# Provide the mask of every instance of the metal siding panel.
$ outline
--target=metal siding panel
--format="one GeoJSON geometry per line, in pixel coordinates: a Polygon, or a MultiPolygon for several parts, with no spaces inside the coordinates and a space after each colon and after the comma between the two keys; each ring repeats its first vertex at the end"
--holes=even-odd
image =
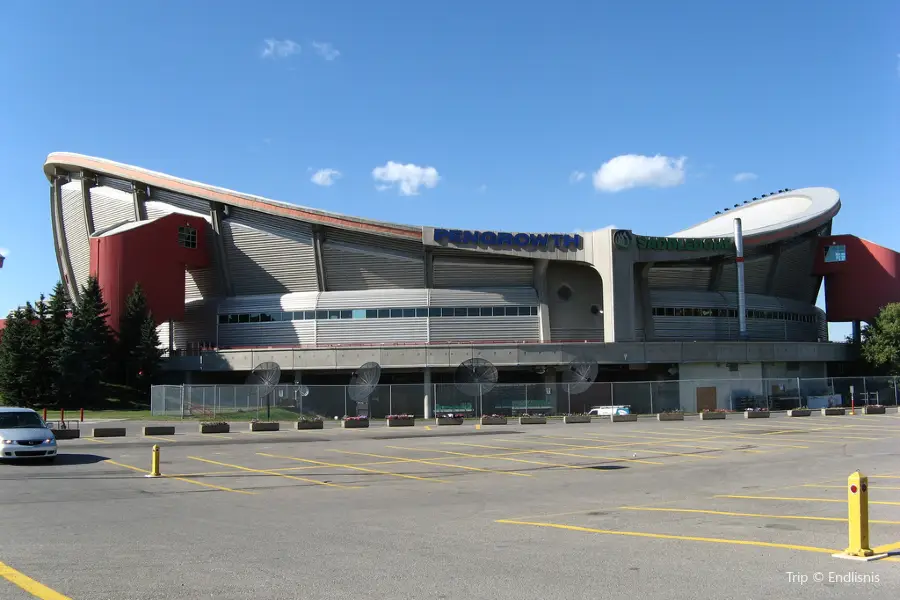
{"type": "Polygon", "coordinates": [[[122,224],[134,221],[134,206],[132,194],[108,187],[95,187],[90,189],[90,203],[95,234],[122,224]]]}
{"type": "Polygon", "coordinates": [[[596,341],[604,341],[604,329],[602,325],[594,328],[569,328],[559,327],[555,328],[551,327],[550,334],[552,342],[577,341],[587,340],[596,341]]]}
{"type": "Polygon", "coordinates": [[[467,341],[537,341],[540,337],[538,316],[499,316],[497,317],[435,317],[429,319],[429,334],[431,343],[467,341]]]}
{"type": "Polygon", "coordinates": [[[150,187],[150,200],[158,201],[162,202],[202,214],[208,214],[210,211],[210,204],[205,200],[187,196],[156,187],[150,187]]]}
{"type": "Polygon", "coordinates": [[[214,345],[216,340],[216,307],[213,302],[187,302],[185,309],[185,317],[183,321],[173,323],[174,329],[174,343],[176,349],[186,349],[189,345],[204,344],[214,345]]]}
{"type": "Polygon", "coordinates": [[[670,267],[662,266],[655,266],[650,268],[648,279],[650,289],[689,289],[704,290],[708,289],[712,269],[708,266],[674,266],[670,267]]]}
{"type": "Polygon", "coordinates": [[[315,256],[310,227],[302,223],[246,211],[233,211],[233,216],[222,222],[227,264],[232,278],[232,284],[236,295],[260,295],[284,292],[314,291],[318,289],[315,261],[315,256]]]}
{"type": "MultiPolygon", "coordinates": [[[[746,260],[744,269],[745,289],[746,293],[765,294],[767,282],[772,258],[770,254],[764,256],[746,260]]],[[[737,276],[736,265],[733,261],[723,265],[722,274],[718,288],[719,291],[728,292],[736,292],[737,288],[737,276]]]]}
{"type": "Polygon", "coordinates": [[[800,300],[808,300],[815,296],[818,280],[812,273],[818,239],[813,238],[783,249],[779,257],[773,284],[772,295],[800,300]]]}
{"type": "Polygon", "coordinates": [[[514,306],[518,305],[531,306],[538,304],[537,292],[531,287],[523,287],[519,288],[471,289],[432,289],[428,306],[443,307],[482,306],[514,306]]]}
{"type": "Polygon", "coordinates": [[[283,295],[255,296],[238,296],[224,299],[218,306],[218,314],[224,314],[284,311],[311,310],[316,308],[317,292],[303,292],[283,295]]]}
{"type": "Polygon", "coordinates": [[[434,273],[434,287],[441,288],[505,287],[528,286],[533,285],[533,263],[528,260],[515,261],[453,255],[443,255],[436,253],[434,257],[433,267],[434,273]]]}
{"type": "Polygon", "coordinates": [[[147,217],[149,220],[160,218],[175,213],[198,217],[206,219],[207,221],[212,220],[208,212],[197,212],[162,202],[156,201],[145,201],[144,205],[147,217]]]}
{"type": "Polygon", "coordinates": [[[324,236],[326,241],[391,251],[415,257],[422,257],[424,253],[424,246],[421,242],[375,235],[362,232],[331,228],[324,228],[324,236]]]}
{"type": "Polygon", "coordinates": [[[103,175],[98,175],[97,180],[98,186],[102,186],[112,188],[119,191],[126,192],[130,196],[133,189],[132,183],[129,181],[110,177],[103,175]]]}
{"type": "Polygon", "coordinates": [[[237,347],[299,346],[300,345],[315,345],[315,323],[311,321],[294,321],[288,322],[253,323],[233,324],[219,324],[218,329],[218,344],[220,348],[237,347]]]}
{"type": "Polygon", "coordinates": [[[159,348],[164,349],[168,349],[169,337],[169,322],[165,322],[157,326],[156,330],[159,341],[159,348]]]}
{"type": "Polygon", "coordinates": [[[67,183],[62,186],[62,217],[64,233],[75,284],[79,289],[86,284],[90,271],[90,244],[85,222],[83,200],[80,181],[67,183]]]}
{"type": "Polygon", "coordinates": [[[223,295],[223,286],[219,279],[218,260],[218,253],[214,250],[216,232],[214,231],[210,222],[205,222],[207,246],[210,260],[209,266],[204,268],[185,271],[185,298],[186,302],[219,296],[223,295]]]}
{"type": "Polygon", "coordinates": [[[327,287],[329,291],[342,291],[376,289],[419,288],[424,287],[424,260],[421,254],[417,256],[411,256],[382,252],[375,248],[367,248],[334,243],[326,241],[322,249],[327,287]]]}
{"type": "Polygon", "coordinates": [[[316,327],[316,341],[317,345],[396,342],[420,342],[424,343],[427,339],[427,318],[390,318],[388,319],[364,319],[318,320],[316,327]]]}
{"type": "Polygon", "coordinates": [[[407,308],[426,307],[428,303],[428,292],[424,289],[388,289],[384,290],[359,290],[347,292],[323,292],[319,294],[316,307],[320,309],[353,309],[376,308],[407,308]]]}

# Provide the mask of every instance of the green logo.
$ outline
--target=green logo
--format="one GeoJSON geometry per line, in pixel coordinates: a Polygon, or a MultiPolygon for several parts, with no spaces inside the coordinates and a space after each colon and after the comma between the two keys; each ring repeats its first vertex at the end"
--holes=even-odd
{"type": "Polygon", "coordinates": [[[735,249],[734,239],[729,237],[719,238],[676,238],[636,236],[636,245],[638,249],[645,250],[680,251],[729,251],[735,249]]]}
{"type": "Polygon", "coordinates": [[[614,235],[613,241],[616,247],[623,250],[627,249],[631,246],[632,242],[632,236],[630,232],[626,230],[617,230],[614,235]]]}

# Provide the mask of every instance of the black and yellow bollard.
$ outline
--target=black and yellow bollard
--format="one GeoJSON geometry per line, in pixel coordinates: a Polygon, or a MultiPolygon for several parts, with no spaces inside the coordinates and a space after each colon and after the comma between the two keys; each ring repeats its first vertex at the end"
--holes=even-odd
{"type": "Polygon", "coordinates": [[[159,445],[155,445],[152,447],[151,470],[147,477],[160,477],[160,454],[159,456],[160,449],[159,445]]]}

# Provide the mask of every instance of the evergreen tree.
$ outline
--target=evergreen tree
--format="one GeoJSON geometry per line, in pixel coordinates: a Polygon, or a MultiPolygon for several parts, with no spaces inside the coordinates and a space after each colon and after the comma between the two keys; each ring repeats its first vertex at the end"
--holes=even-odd
{"type": "Polygon", "coordinates": [[[34,311],[30,304],[9,314],[0,343],[0,393],[7,405],[31,407],[37,404],[34,395],[34,382],[37,378],[36,361],[36,339],[34,322],[34,311]]]}
{"type": "Polygon", "coordinates": [[[65,328],[71,308],[67,290],[62,282],[58,282],[54,288],[49,299],[47,310],[47,328],[48,346],[53,351],[50,363],[53,367],[51,385],[51,395],[53,399],[50,405],[55,405],[59,397],[67,395],[66,382],[60,375],[59,367],[60,361],[60,352],[63,344],[65,328]]]}
{"type": "Polygon", "coordinates": [[[900,303],[891,303],[882,308],[879,314],[872,323],[866,326],[862,332],[862,355],[866,361],[876,368],[882,369],[890,375],[900,375],[900,303]]]}
{"type": "Polygon", "coordinates": [[[137,364],[138,351],[141,343],[143,325],[149,313],[146,298],[141,287],[138,282],[126,300],[124,310],[120,319],[118,337],[119,349],[118,356],[119,360],[118,369],[119,380],[126,385],[134,384],[137,373],[140,369],[137,364]]]}
{"type": "Polygon", "coordinates": [[[157,325],[151,313],[148,312],[142,324],[139,342],[133,353],[134,365],[136,369],[136,383],[143,393],[147,392],[154,377],[159,370],[163,351],[159,348],[160,342],[157,331],[157,325]]]}
{"type": "Polygon", "coordinates": [[[60,375],[66,383],[64,393],[60,399],[60,404],[67,408],[90,407],[97,406],[102,399],[102,391],[101,382],[110,370],[110,362],[114,338],[107,323],[108,307],[103,299],[98,280],[94,277],[90,277],[82,289],[80,304],[72,309],[72,317],[66,322],[59,358],[60,375]]]}
{"type": "Polygon", "coordinates": [[[55,361],[56,349],[52,344],[50,333],[49,308],[44,295],[41,294],[35,310],[34,355],[35,371],[34,390],[35,404],[39,406],[50,406],[54,404],[52,390],[55,379],[55,361]]]}

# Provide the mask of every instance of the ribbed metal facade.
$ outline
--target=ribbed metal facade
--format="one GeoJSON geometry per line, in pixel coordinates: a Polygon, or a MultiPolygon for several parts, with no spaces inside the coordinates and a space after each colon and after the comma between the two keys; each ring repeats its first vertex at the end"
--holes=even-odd
{"type": "Polygon", "coordinates": [[[521,287],[517,288],[487,289],[434,289],[430,291],[429,306],[465,307],[472,306],[501,306],[536,305],[538,301],[536,290],[530,287],[521,287]]]}
{"type": "Polygon", "coordinates": [[[423,307],[428,305],[428,290],[422,289],[394,289],[392,290],[373,290],[346,292],[325,292],[318,295],[316,307],[322,309],[346,309],[383,308],[394,307],[398,308],[423,307]]]}
{"type": "Polygon", "coordinates": [[[93,225],[95,234],[125,223],[134,222],[134,204],[132,194],[110,187],[102,186],[90,188],[90,198],[91,214],[93,218],[93,225]]]}
{"type": "Polygon", "coordinates": [[[223,347],[255,347],[278,346],[311,345],[316,344],[316,321],[297,321],[295,322],[280,322],[237,324],[218,324],[218,346],[223,347]]]}
{"type": "Polygon", "coordinates": [[[86,284],[90,271],[90,245],[85,220],[83,198],[80,181],[73,181],[62,186],[62,197],[61,202],[63,227],[75,285],[80,288],[86,284]]]}
{"type": "Polygon", "coordinates": [[[196,213],[204,214],[208,214],[210,210],[209,203],[202,199],[191,197],[154,187],[150,187],[150,200],[164,202],[171,205],[187,209],[196,213]]]}
{"type": "Polygon", "coordinates": [[[771,294],[775,296],[800,300],[809,301],[817,296],[818,290],[818,278],[812,275],[812,271],[818,239],[812,238],[786,247],[781,251],[776,268],[771,294]]]}
{"type": "MultiPolygon", "coordinates": [[[[748,258],[745,262],[744,276],[746,293],[765,294],[772,259],[771,255],[765,255],[753,258],[748,258]]],[[[737,292],[737,275],[736,264],[730,260],[723,265],[721,278],[716,289],[723,292],[737,292]]]]}
{"type": "Polygon", "coordinates": [[[377,343],[389,341],[408,342],[425,342],[427,338],[427,318],[398,318],[394,319],[386,319],[339,321],[318,321],[316,327],[316,344],[321,345],[363,343],[377,343]]]}
{"type": "Polygon", "coordinates": [[[207,245],[209,256],[209,266],[205,268],[188,270],[185,271],[185,301],[190,301],[223,296],[223,286],[220,280],[218,261],[218,254],[215,250],[215,236],[217,235],[209,221],[205,221],[207,245]]]}
{"type": "Polygon", "coordinates": [[[144,204],[146,214],[148,219],[157,219],[174,213],[185,214],[191,216],[195,216],[209,220],[209,211],[202,213],[179,207],[158,201],[146,201],[144,204]]]}
{"type": "Polygon", "coordinates": [[[218,314],[284,311],[304,310],[315,309],[318,296],[318,292],[305,292],[271,296],[239,296],[223,299],[218,306],[218,314]]]}
{"type": "Polygon", "coordinates": [[[159,341],[159,348],[168,349],[169,339],[169,335],[170,327],[168,322],[165,322],[157,326],[156,330],[159,341]]]}
{"type": "MultiPolygon", "coordinates": [[[[660,316],[653,316],[655,338],[661,340],[739,340],[738,319],[726,317],[684,316],[660,316]]],[[[802,322],[774,318],[768,319],[747,318],[747,327],[750,340],[793,341],[816,341],[820,335],[820,325],[816,322],[802,322]]],[[[700,308],[737,310],[737,294],[730,292],[721,292],[660,291],[651,291],[651,300],[653,308],[682,308],[689,309],[700,308]]],[[[765,311],[777,313],[793,313],[803,315],[817,315],[815,307],[801,302],[754,294],[746,294],[748,315],[752,311],[765,311]]]]}
{"type": "Polygon", "coordinates": [[[457,341],[538,341],[540,336],[539,327],[539,318],[535,316],[499,316],[497,317],[445,317],[429,319],[429,333],[431,342],[457,341]]]}
{"type": "Polygon", "coordinates": [[[309,225],[249,211],[231,210],[231,216],[222,222],[226,259],[235,295],[254,295],[318,290],[313,241],[309,225]]]}
{"type": "Polygon", "coordinates": [[[659,265],[650,268],[648,276],[648,284],[651,289],[683,289],[706,290],[709,286],[712,268],[708,266],[670,266],[659,265]]]}
{"type": "Polygon", "coordinates": [[[433,261],[433,285],[437,288],[482,287],[500,287],[531,286],[533,282],[533,262],[529,260],[505,260],[501,258],[490,258],[463,256],[458,253],[450,254],[435,251],[433,261]]]}
{"type": "Polygon", "coordinates": [[[422,288],[425,284],[424,250],[420,243],[332,228],[326,228],[322,248],[326,282],[328,291],[343,291],[373,289],[422,288]]]}
{"type": "Polygon", "coordinates": [[[115,178],[102,175],[98,175],[97,180],[97,185],[100,186],[112,188],[129,194],[130,197],[133,187],[130,181],[115,178]]]}
{"type": "Polygon", "coordinates": [[[214,303],[201,301],[194,301],[186,304],[184,321],[174,322],[174,341],[175,349],[184,350],[199,344],[215,345],[216,339],[216,307],[214,303]]]}

